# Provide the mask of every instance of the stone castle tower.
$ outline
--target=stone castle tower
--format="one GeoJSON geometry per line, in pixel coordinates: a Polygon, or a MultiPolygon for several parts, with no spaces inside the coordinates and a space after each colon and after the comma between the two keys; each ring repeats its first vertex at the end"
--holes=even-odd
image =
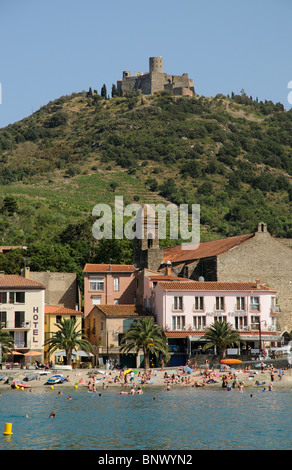
{"type": "Polygon", "coordinates": [[[143,73],[135,72],[133,77],[129,71],[124,71],[122,80],[117,81],[117,87],[118,91],[125,92],[135,90],[139,90],[144,94],[150,95],[159,91],[166,90],[171,92],[176,95],[183,96],[192,96],[195,92],[193,82],[193,80],[188,78],[188,74],[186,73],[179,75],[169,75],[163,72],[163,57],[149,57],[149,73],[143,73]]]}

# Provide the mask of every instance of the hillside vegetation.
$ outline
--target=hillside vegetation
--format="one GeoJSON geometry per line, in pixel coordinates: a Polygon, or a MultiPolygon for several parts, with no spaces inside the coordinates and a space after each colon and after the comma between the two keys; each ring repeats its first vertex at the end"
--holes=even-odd
{"type": "MultiPolygon", "coordinates": [[[[285,111],[281,103],[259,102],[244,94],[209,98],[197,96],[179,98],[164,92],[151,96],[135,95],[105,99],[90,90],[57,99],[21,121],[0,129],[0,217],[1,245],[28,245],[26,256],[32,268],[81,272],[85,262],[132,262],[132,244],[128,240],[95,242],[90,231],[94,221],[91,212],[96,203],[113,203],[115,195],[123,195],[125,205],[132,202],[145,203],[172,202],[176,203],[201,204],[201,240],[220,238],[254,231],[259,221],[266,222],[271,233],[278,237],[292,237],[292,111],[285,111]]],[[[17,272],[25,254],[21,251],[10,255],[9,259],[0,256],[0,269],[17,272]]]]}

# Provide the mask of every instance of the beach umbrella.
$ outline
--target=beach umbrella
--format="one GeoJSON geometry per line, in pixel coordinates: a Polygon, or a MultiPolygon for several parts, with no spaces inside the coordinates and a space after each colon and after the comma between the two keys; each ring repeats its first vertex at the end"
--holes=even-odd
{"type": "Polygon", "coordinates": [[[32,351],[34,350],[30,351],[24,354],[24,356],[38,356],[42,355],[42,353],[38,351],[32,351]]]}
{"type": "Polygon", "coordinates": [[[132,372],[132,369],[126,369],[128,370],[124,371],[124,375],[128,374],[128,373],[132,372]]]}

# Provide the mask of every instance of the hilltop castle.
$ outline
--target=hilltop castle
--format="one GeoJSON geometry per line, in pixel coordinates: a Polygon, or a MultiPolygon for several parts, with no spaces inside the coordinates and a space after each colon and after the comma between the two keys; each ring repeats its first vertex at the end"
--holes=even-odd
{"type": "Polygon", "coordinates": [[[141,90],[142,94],[150,95],[158,91],[166,90],[171,92],[175,95],[184,96],[191,96],[195,93],[193,82],[193,80],[188,78],[188,74],[186,73],[179,75],[168,75],[163,72],[163,57],[149,57],[149,73],[142,73],[136,72],[132,77],[129,71],[123,71],[123,79],[117,81],[117,90],[123,92],[134,90],[141,90]]]}

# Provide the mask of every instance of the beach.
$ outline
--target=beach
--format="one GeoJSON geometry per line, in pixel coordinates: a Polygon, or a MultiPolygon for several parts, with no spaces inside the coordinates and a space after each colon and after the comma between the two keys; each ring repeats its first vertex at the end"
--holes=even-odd
{"type": "Polygon", "coordinates": [[[21,388],[21,383],[26,384],[31,389],[44,388],[48,390],[52,387],[60,389],[71,387],[81,389],[87,389],[100,390],[114,387],[121,391],[130,393],[132,387],[136,391],[153,387],[163,387],[169,390],[173,388],[187,387],[213,389],[233,389],[243,391],[247,388],[257,388],[277,390],[283,388],[292,389],[292,369],[274,369],[274,377],[272,378],[270,369],[251,368],[250,370],[226,368],[222,370],[218,369],[194,369],[189,373],[185,372],[184,368],[174,368],[151,369],[147,372],[143,369],[134,369],[126,374],[120,370],[107,370],[95,368],[91,369],[55,370],[47,371],[33,370],[3,370],[0,374],[2,378],[0,382],[0,391],[8,389],[15,390],[11,386],[13,382],[20,383],[19,388],[21,388]],[[48,378],[59,373],[67,379],[63,383],[47,384],[48,378]],[[36,378],[26,381],[26,375],[36,373],[36,378]],[[223,388],[223,378],[225,383],[223,388]]]}

